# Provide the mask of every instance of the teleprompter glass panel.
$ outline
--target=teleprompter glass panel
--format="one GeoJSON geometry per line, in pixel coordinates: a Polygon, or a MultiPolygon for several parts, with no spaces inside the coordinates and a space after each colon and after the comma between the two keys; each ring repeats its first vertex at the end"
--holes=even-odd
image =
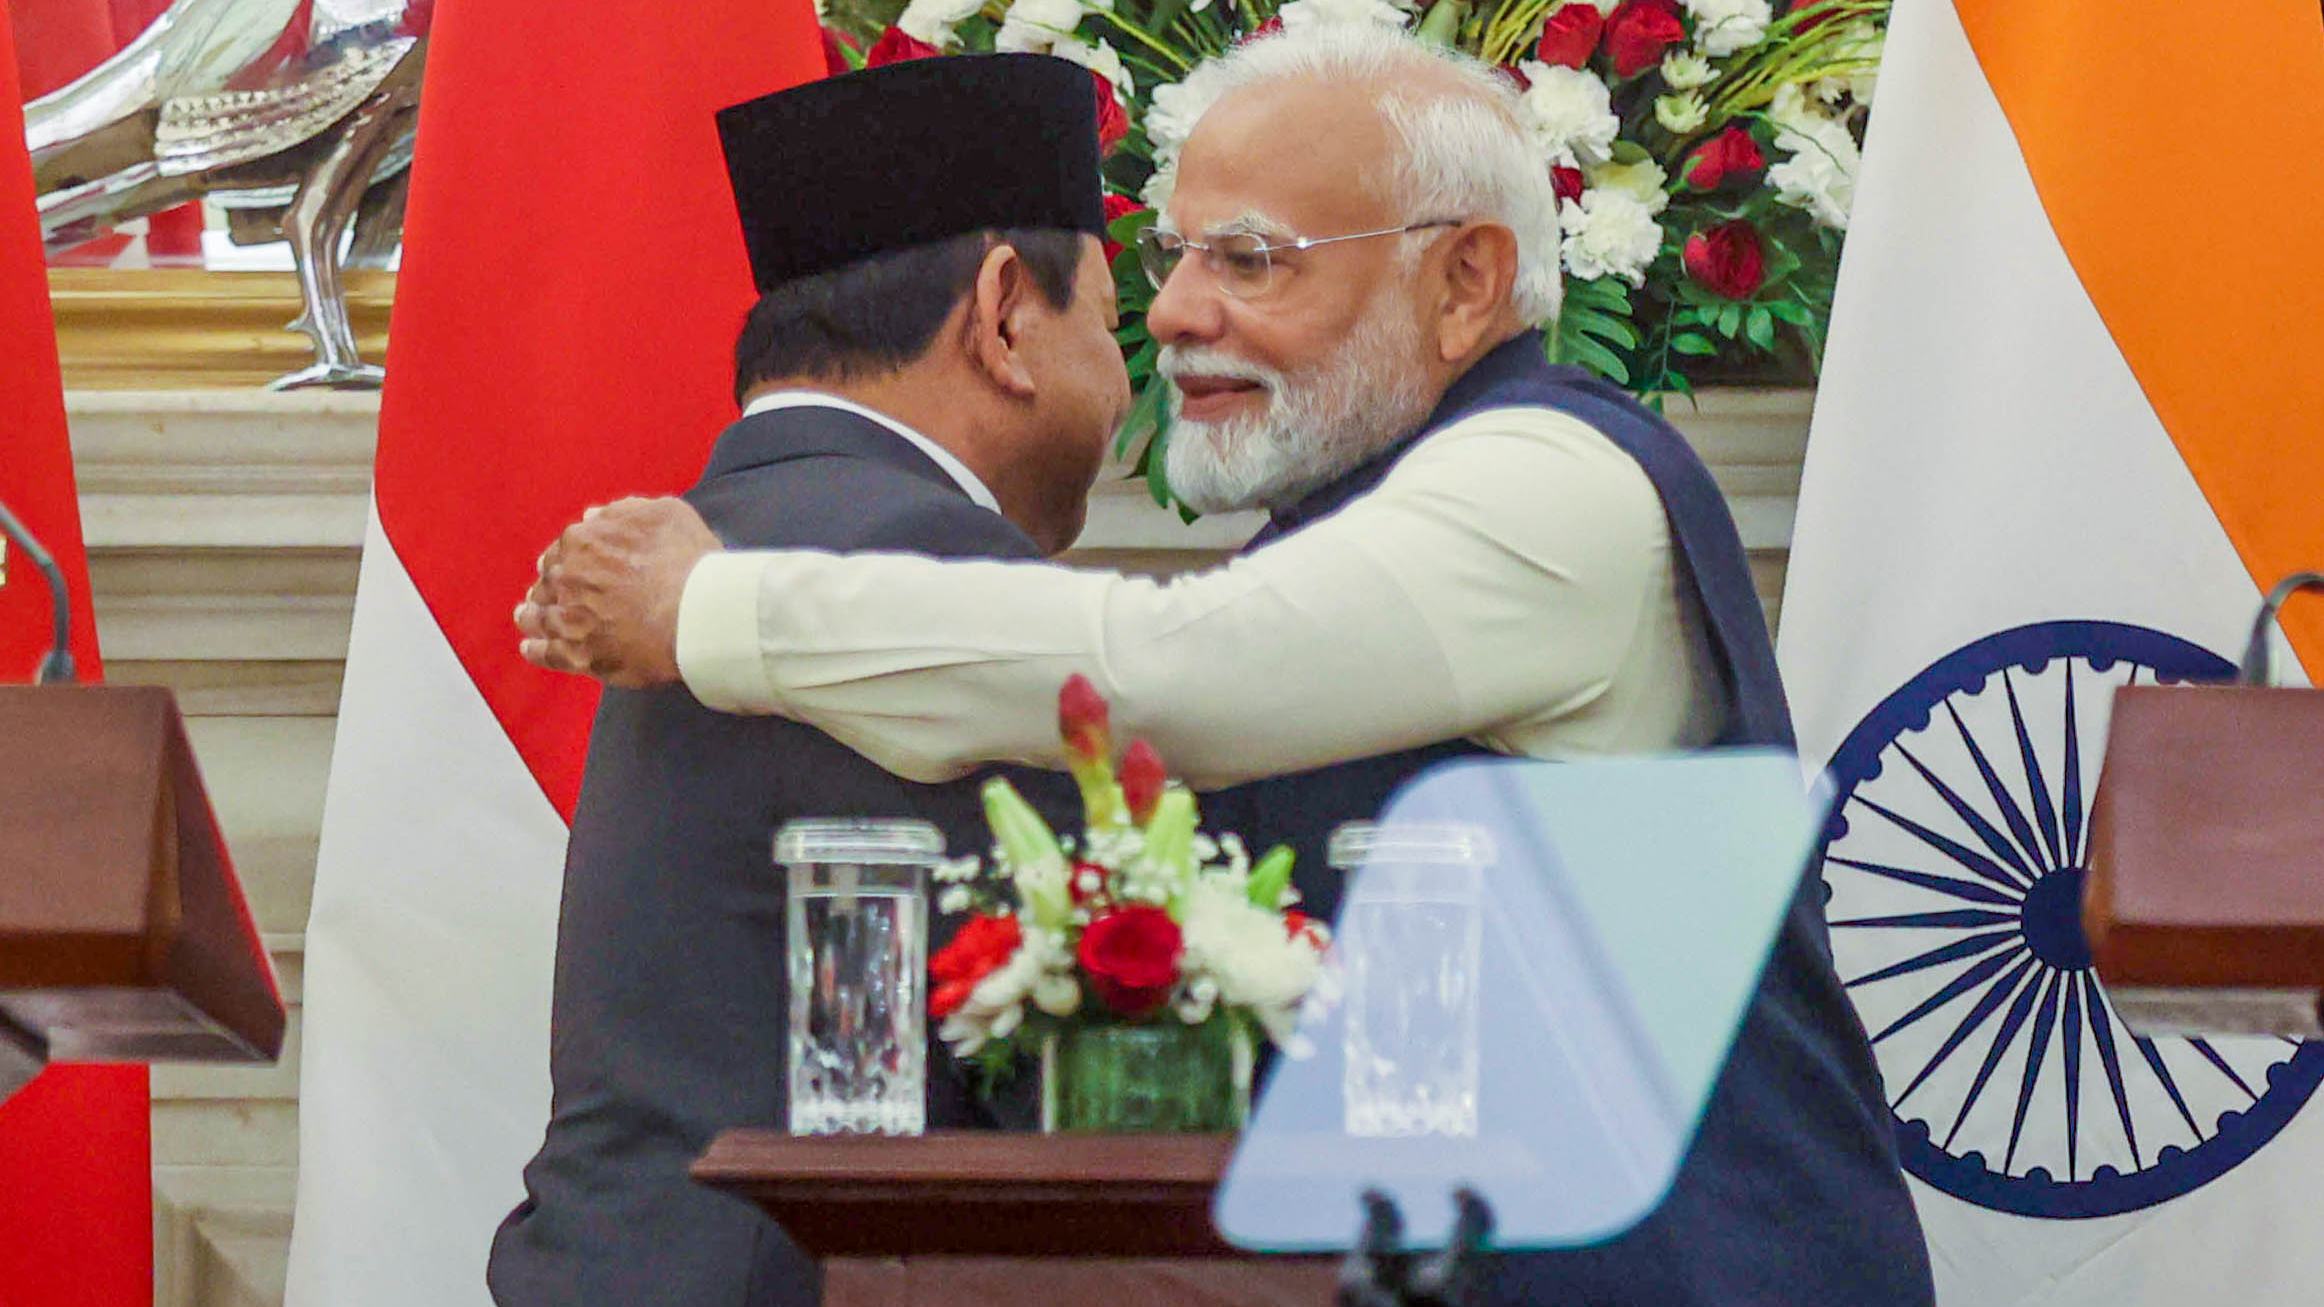
{"type": "Polygon", "coordinates": [[[1496,1248],[1578,1247],[1615,1237],[1652,1211],[1674,1180],[1809,858],[1824,806],[1788,751],[1738,750],[1671,758],[1572,763],[1495,759],[1452,763],[1421,776],[1389,804],[1342,896],[1326,983],[1303,1011],[1298,1041],[1278,1063],[1213,1207],[1222,1235],[1247,1249],[1318,1252],[1350,1247],[1361,1224],[1360,1191],[1377,1187],[1399,1204],[1412,1246],[1441,1244],[1451,1228],[1455,1187],[1476,1189],[1494,1209],[1496,1248]]]}

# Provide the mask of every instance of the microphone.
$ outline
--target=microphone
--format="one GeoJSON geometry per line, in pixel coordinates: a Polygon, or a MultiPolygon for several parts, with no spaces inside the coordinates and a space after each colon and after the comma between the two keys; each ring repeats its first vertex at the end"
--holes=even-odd
{"type": "MultiPolygon", "coordinates": [[[[70,600],[63,577],[52,556],[4,504],[0,502],[0,530],[26,553],[45,578],[53,605],[52,647],[42,661],[36,676],[36,684],[74,682],[76,676],[70,645],[70,600]]],[[[0,553],[0,573],[4,573],[4,553],[0,553]]]]}

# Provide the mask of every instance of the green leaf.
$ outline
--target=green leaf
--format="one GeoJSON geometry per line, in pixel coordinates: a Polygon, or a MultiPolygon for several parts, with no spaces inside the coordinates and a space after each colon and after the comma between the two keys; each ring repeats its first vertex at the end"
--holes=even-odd
{"type": "Polygon", "coordinates": [[[1294,858],[1292,849],[1286,845],[1277,845],[1266,853],[1252,868],[1247,888],[1249,903],[1272,912],[1276,909],[1290,881],[1294,858]]]}
{"type": "Polygon", "coordinates": [[[1679,354],[1693,356],[1708,356],[1716,353],[1716,346],[1709,338],[1696,333],[1689,332],[1673,335],[1670,349],[1679,354]]]}
{"type": "Polygon", "coordinates": [[[1570,358],[1621,386],[1629,383],[1629,371],[1620,359],[1604,346],[1588,336],[1575,336],[1567,342],[1570,358]]]}
{"type": "Polygon", "coordinates": [[[1749,311],[1745,325],[1745,334],[1752,343],[1763,349],[1772,349],[1774,340],[1773,318],[1767,306],[1755,306],[1749,311]]]}
{"type": "Polygon", "coordinates": [[[1810,321],[1809,311],[1799,303],[1786,300],[1770,301],[1764,308],[1776,319],[1797,326],[1808,326],[1810,321]]]}
{"type": "Polygon", "coordinates": [[[1637,349],[1640,339],[1634,329],[1627,323],[1616,317],[1593,314],[1581,324],[1586,334],[1625,349],[1637,349]]]}
{"type": "Polygon", "coordinates": [[[1469,9],[1466,0],[1442,0],[1431,7],[1414,34],[1421,43],[1440,46],[1451,46],[1469,9]]]}
{"type": "MultiPolygon", "coordinates": [[[[1152,210],[1142,208],[1119,216],[1108,225],[1107,234],[1112,240],[1126,247],[1133,247],[1140,233],[1155,224],[1156,216],[1152,210]]],[[[1125,253],[1132,252],[1126,248],[1125,253]]]]}
{"type": "Polygon", "coordinates": [[[1165,421],[1157,429],[1147,448],[1145,455],[1147,488],[1157,506],[1168,508],[1173,504],[1165,470],[1166,460],[1164,456],[1170,434],[1169,426],[1165,421]]]}
{"type": "Polygon", "coordinates": [[[1720,334],[1731,339],[1735,336],[1741,325],[1743,314],[1743,305],[1738,302],[1730,302],[1720,311],[1715,325],[1720,334]]]}
{"type": "Polygon", "coordinates": [[[1113,458],[1123,459],[1136,441],[1153,433],[1161,425],[1166,382],[1157,377],[1150,379],[1138,395],[1115,440],[1113,458]]]}

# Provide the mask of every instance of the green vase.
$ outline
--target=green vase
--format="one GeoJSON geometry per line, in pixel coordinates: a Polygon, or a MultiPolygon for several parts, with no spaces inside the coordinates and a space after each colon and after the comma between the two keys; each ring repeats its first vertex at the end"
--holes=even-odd
{"type": "Polygon", "coordinates": [[[1105,1133],[1211,1133],[1240,1130],[1247,1120],[1252,1062],[1251,1043],[1238,1024],[1217,1018],[1194,1027],[1166,1017],[1136,1024],[1074,1024],[1050,1036],[1043,1044],[1043,1129],[1050,1132],[1105,1133]]]}

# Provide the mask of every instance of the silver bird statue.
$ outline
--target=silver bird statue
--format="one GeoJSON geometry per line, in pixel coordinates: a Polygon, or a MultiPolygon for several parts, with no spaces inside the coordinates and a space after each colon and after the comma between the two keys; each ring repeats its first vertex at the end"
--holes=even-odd
{"type": "Polygon", "coordinates": [[[314,342],[315,362],[272,383],[272,388],[378,388],[385,374],[359,357],[341,283],[341,267],[379,264],[394,247],[399,232],[432,0],[176,0],[129,45],[74,82],[24,105],[44,239],[53,251],[85,241],[120,223],[210,195],[228,210],[237,242],[282,238],[290,244],[304,309],[289,329],[304,331],[314,342]]]}

